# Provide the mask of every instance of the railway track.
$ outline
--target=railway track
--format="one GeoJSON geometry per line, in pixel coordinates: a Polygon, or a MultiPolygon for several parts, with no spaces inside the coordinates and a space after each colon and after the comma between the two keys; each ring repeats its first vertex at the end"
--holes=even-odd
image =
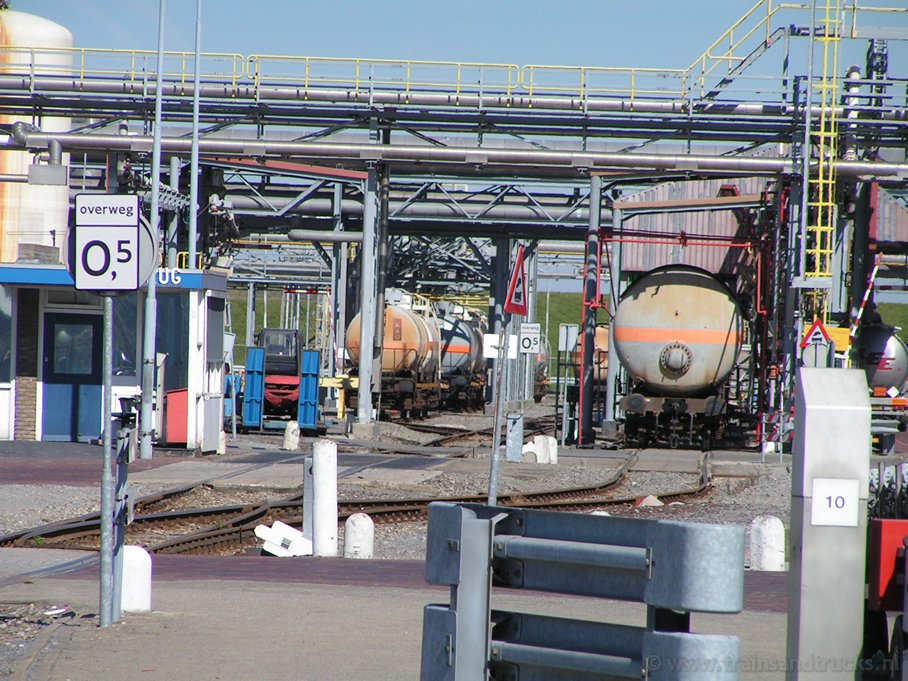
{"type": "MultiPolygon", "coordinates": [[[[494,436],[493,428],[471,429],[464,429],[453,426],[434,425],[417,422],[402,422],[407,428],[418,432],[439,434],[438,438],[426,442],[423,446],[429,446],[438,447],[447,446],[459,441],[480,438],[491,440],[494,436]]],[[[547,434],[551,434],[554,429],[551,417],[527,418],[524,423],[524,436],[547,434]]]]}
{"type": "MultiPolygon", "coordinates": [[[[302,523],[303,498],[301,493],[261,503],[249,503],[177,510],[161,510],[193,492],[198,486],[191,485],[144,497],[136,501],[134,522],[127,529],[127,543],[144,545],[151,553],[226,553],[259,543],[254,537],[254,528],[260,524],[270,524],[278,520],[295,526],[302,523]]],[[[640,496],[639,492],[627,493],[621,488],[627,473],[638,458],[632,454],[609,478],[596,485],[529,493],[499,495],[499,505],[525,508],[567,511],[585,511],[610,506],[631,504],[640,496]]],[[[21,531],[0,537],[0,547],[41,547],[97,550],[100,536],[100,514],[94,513],[21,531]]],[[[338,503],[338,522],[342,523],[353,513],[366,513],[378,524],[412,521],[426,517],[429,504],[434,501],[485,503],[486,495],[463,495],[459,496],[394,499],[358,499],[342,501],[338,503]]],[[[696,482],[659,495],[661,499],[680,500],[700,496],[708,492],[710,476],[708,454],[700,458],[700,472],[696,482]]]]}

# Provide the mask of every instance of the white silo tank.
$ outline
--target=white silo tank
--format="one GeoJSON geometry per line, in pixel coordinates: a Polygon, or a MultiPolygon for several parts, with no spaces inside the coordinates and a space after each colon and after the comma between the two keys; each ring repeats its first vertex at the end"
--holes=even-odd
{"type": "MultiPolygon", "coordinates": [[[[62,245],[65,241],[69,207],[69,189],[65,186],[44,186],[13,182],[0,182],[0,262],[61,262],[62,245]]],[[[0,10],[0,73],[33,73],[37,76],[56,74],[71,74],[73,37],[68,29],[44,18],[12,10],[0,10]]],[[[0,174],[27,175],[29,166],[33,161],[33,154],[26,152],[2,152],[0,156],[0,174]]],[[[30,119],[20,117],[0,116],[0,123],[11,124],[19,120],[36,125],[45,133],[69,132],[71,128],[70,118],[46,117],[30,119]]],[[[64,153],[63,164],[68,165],[70,156],[64,153]]]]}

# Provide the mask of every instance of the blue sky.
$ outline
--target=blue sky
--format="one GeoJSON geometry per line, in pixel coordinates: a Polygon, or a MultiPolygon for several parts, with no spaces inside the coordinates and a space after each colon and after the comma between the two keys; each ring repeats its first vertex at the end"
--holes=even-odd
{"type": "MultiPolygon", "coordinates": [[[[684,68],[753,5],[753,0],[489,0],[461,0],[457,2],[348,0],[315,3],[307,0],[203,0],[203,50],[210,52],[486,62],[496,63],[684,68]]],[[[72,30],[78,47],[156,49],[159,0],[12,0],[12,8],[54,20],[72,30]]],[[[167,0],[165,50],[194,50],[196,0],[167,0]]]]}

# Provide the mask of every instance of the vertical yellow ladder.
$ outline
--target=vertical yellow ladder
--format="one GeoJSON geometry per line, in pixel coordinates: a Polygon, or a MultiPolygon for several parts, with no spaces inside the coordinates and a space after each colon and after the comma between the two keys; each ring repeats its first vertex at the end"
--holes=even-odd
{"type": "MultiPolygon", "coordinates": [[[[817,162],[808,179],[808,219],[806,239],[806,270],[803,275],[808,278],[831,278],[837,214],[835,163],[838,155],[838,123],[837,119],[838,91],[838,55],[842,23],[842,0],[825,0],[823,21],[812,37],[812,49],[818,45],[822,47],[823,61],[822,78],[814,80],[812,94],[815,110],[819,112],[818,123],[811,136],[811,141],[816,147],[817,162]]],[[[826,321],[826,308],[821,289],[807,294],[813,298],[814,315],[826,321]]],[[[814,121],[807,121],[807,126],[812,126],[814,121]]]]}

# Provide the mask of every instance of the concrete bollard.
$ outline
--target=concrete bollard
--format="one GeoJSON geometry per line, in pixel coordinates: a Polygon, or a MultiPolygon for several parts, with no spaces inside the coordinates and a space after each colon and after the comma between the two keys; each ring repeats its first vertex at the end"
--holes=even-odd
{"type": "Polygon", "coordinates": [[[151,612],[152,557],[142,546],[126,545],[121,548],[123,555],[123,569],[121,599],[120,609],[124,612],[142,613],[151,612]]]}
{"type": "Polygon", "coordinates": [[[549,448],[549,462],[554,465],[558,463],[558,441],[556,437],[550,436],[545,436],[548,442],[549,448]]]}
{"type": "Polygon", "coordinates": [[[772,516],[759,516],[752,521],[750,528],[750,566],[751,570],[770,571],[785,571],[785,531],[783,523],[779,518],[772,516]]]}
{"type": "Polygon", "coordinates": [[[304,478],[303,483],[304,487],[303,502],[303,519],[302,530],[305,537],[312,541],[313,537],[314,493],[313,456],[304,457],[304,478]]]}
{"type": "Polygon", "coordinates": [[[313,446],[313,555],[324,557],[334,557],[338,556],[337,539],[337,518],[338,514],[337,495],[337,444],[329,440],[317,440],[313,446]]]}
{"type": "Polygon", "coordinates": [[[298,421],[292,420],[287,423],[284,432],[282,447],[283,450],[290,450],[292,451],[298,449],[299,443],[300,431],[298,421]]]}
{"type": "Polygon", "coordinates": [[[535,446],[533,442],[528,442],[523,445],[522,451],[523,461],[525,463],[535,463],[537,462],[535,446]]]}
{"type": "Polygon", "coordinates": [[[550,464],[550,448],[546,436],[536,435],[534,437],[533,444],[536,455],[536,462],[543,464],[550,464]]]}
{"type": "Polygon", "coordinates": [[[345,558],[360,559],[372,559],[374,552],[374,524],[371,518],[365,513],[353,513],[345,523],[344,550],[343,554],[345,558]]]}

